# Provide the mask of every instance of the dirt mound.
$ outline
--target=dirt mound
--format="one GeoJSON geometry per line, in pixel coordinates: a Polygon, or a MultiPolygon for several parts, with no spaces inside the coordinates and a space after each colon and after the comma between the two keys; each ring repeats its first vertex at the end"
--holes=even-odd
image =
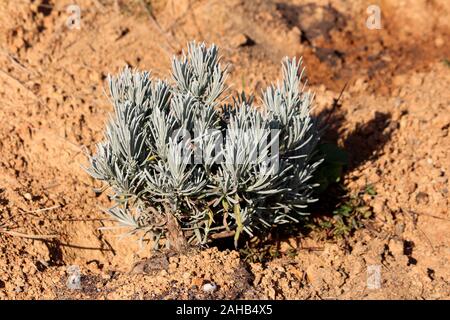
{"type": "Polygon", "coordinates": [[[82,15],[80,29],[67,27],[69,1],[1,2],[0,7],[0,116],[3,120],[0,131],[0,298],[190,298],[426,298],[449,298],[450,217],[448,200],[450,101],[450,79],[448,38],[450,5],[445,1],[381,2],[382,30],[370,30],[365,27],[367,1],[238,1],[149,1],[135,2],[79,1],[82,15]],[[375,213],[374,219],[346,241],[329,241],[294,236],[280,244],[280,250],[294,252],[266,263],[244,263],[236,251],[220,251],[215,248],[167,258],[167,268],[146,274],[131,274],[133,264],[152,255],[148,248],[140,249],[136,239],[116,237],[121,232],[100,231],[99,227],[113,224],[101,210],[110,204],[105,194],[95,194],[92,187],[100,187],[80,167],[86,163],[85,152],[91,150],[102,137],[103,126],[111,107],[103,89],[107,73],[115,73],[126,64],[153,72],[157,76],[167,76],[172,54],[178,53],[192,39],[216,43],[231,66],[230,83],[236,83],[234,89],[258,93],[261,88],[278,77],[280,58],[285,55],[303,56],[312,88],[316,93],[319,113],[329,108],[344,85],[348,85],[333,116],[329,136],[350,153],[351,163],[343,183],[351,192],[372,184],[377,194],[363,196],[375,213]],[[70,290],[67,285],[68,266],[77,265],[81,275],[81,290],[70,290]],[[212,283],[216,286],[213,292],[204,292],[203,285],[212,283]]]}

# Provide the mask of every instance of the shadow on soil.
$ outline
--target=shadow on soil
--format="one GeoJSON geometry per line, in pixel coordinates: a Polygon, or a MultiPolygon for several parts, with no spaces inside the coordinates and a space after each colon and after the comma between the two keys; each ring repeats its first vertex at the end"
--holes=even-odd
{"type": "MultiPolygon", "coordinates": [[[[240,242],[240,252],[243,260],[248,261],[265,263],[280,256],[295,256],[298,249],[294,247],[286,252],[281,252],[280,244],[294,238],[298,244],[300,238],[310,235],[314,232],[318,238],[333,241],[351,236],[354,231],[364,226],[365,220],[370,219],[372,213],[369,205],[363,201],[362,196],[367,194],[375,198],[376,192],[370,184],[361,190],[347,190],[340,182],[339,178],[335,183],[331,183],[325,190],[318,195],[319,201],[310,208],[311,214],[298,224],[282,226],[275,229],[265,238],[244,238],[240,242]]],[[[377,112],[373,119],[365,123],[359,123],[354,130],[348,133],[344,133],[345,115],[340,111],[340,106],[336,100],[333,107],[324,111],[317,116],[326,127],[322,143],[338,144],[339,137],[346,137],[340,142],[350,158],[341,175],[341,178],[351,171],[356,169],[368,161],[373,161],[378,158],[384,146],[390,139],[396,127],[396,123],[392,123],[390,114],[377,112]]],[[[234,249],[232,237],[214,241],[212,245],[217,247],[221,250],[234,249]]]]}

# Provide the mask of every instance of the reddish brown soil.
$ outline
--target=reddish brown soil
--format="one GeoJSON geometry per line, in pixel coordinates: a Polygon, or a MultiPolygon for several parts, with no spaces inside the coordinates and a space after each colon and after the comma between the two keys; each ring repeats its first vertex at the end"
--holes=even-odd
{"type": "Polygon", "coordinates": [[[81,30],[66,28],[68,1],[0,1],[0,211],[0,299],[87,298],[105,299],[190,298],[349,299],[381,298],[450,299],[450,224],[448,179],[450,172],[450,75],[449,60],[450,2],[442,0],[393,1],[379,0],[382,12],[382,30],[370,30],[365,27],[366,9],[372,1],[236,0],[78,1],[82,11],[81,30]],[[280,251],[292,253],[265,263],[245,263],[236,251],[220,251],[216,248],[170,257],[157,269],[145,274],[131,271],[135,263],[152,254],[147,248],[141,250],[134,238],[119,239],[115,231],[102,231],[98,228],[112,223],[100,210],[110,204],[105,195],[96,196],[92,188],[100,186],[86,174],[81,166],[86,164],[85,150],[91,150],[101,138],[104,124],[111,107],[104,92],[104,78],[109,73],[115,73],[126,64],[153,71],[156,76],[168,76],[171,54],[179,53],[188,41],[195,39],[219,45],[225,60],[232,64],[230,81],[235,89],[256,92],[278,77],[280,58],[286,55],[304,56],[311,87],[317,94],[317,113],[330,107],[344,85],[348,83],[328,134],[350,153],[351,164],[345,175],[344,184],[351,193],[373,184],[378,195],[364,197],[376,215],[368,224],[345,241],[293,236],[279,244],[280,251]],[[78,265],[82,274],[82,290],[71,290],[66,287],[67,267],[78,265]],[[367,287],[368,271],[373,265],[381,267],[381,287],[367,287]],[[213,281],[219,288],[212,294],[203,292],[201,285],[213,281]],[[152,3],[152,11],[145,10],[144,3],[152,3]]]}

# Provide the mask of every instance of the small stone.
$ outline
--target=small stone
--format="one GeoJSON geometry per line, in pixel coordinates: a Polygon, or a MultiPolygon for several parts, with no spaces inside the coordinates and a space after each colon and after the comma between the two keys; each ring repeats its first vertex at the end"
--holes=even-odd
{"type": "Polygon", "coordinates": [[[323,283],[322,270],[321,268],[317,268],[314,266],[309,266],[306,271],[307,279],[308,277],[308,282],[315,288],[319,288],[321,287],[323,283]]]}
{"type": "Polygon", "coordinates": [[[439,37],[435,39],[435,46],[438,47],[442,47],[444,44],[444,39],[443,39],[440,37],[439,37]]]}
{"type": "Polygon", "coordinates": [[[272,287],[270,287],[269,290],[268,294],[269,298],[269,299],[274,300],[276,297],[276,292],[274,288],[272,287]]]}
{"type": "Polygon", "coordinates": [[[383,55],[381,58],[381,60],[387,62],[391,62],[392,60],[392,58],[388,55],[383,55]]]}
{"type": "Polygon", "coordinates": [[[381,178],[376,172],[373,172],[369,174],[368,179],[369,180],[371,184],[375,184],[379,182],[381,178]]]}
{"type": "Polygon", "coordinates": [[[413,182],[408,182],[406,185],[406,190],[409,194],[413,193],[416,189],[417,188],[417,184],[413,182]]]}
{"type": "Polygon", "coordinates": [[[301,281],[304,277],[304,273],[303,271],[296,268],[294,268],[290,270],[294,275],[297,279],[301,281]]]}
{"type": "Polygon", "coordinates": [[[393,78],[393,84],[396,86],[402,86],[406,83],[407,79],[405,75],[398,75],[393,78]]]}
{"type": "Polygon", "coordinates": [[[203,291],[209,293],[211,293],[217,290],[217,285],[215,283],[211,282],[209,283],[207,283],[203,285],[203,291]]]}
{"type": "Polygon", "coordinates": [[[398,97],[397,97],[394,102],[394,106],[397,108],[401,106],[404,102],[404,100],[398,97]]]}
{"type": "Polygon", "coordinates": [[[105,280],[111,280],[111,274],[107,273],[102,273],[101,276],[102,279],[105,280]]]}
{"type": "Polygon", "coordinates": [[[204,281],[204,279],[198,277],[194,277],[196,278],[193,278],[191,282],[191,286],[195,286],[200,287],[203,285],[204,281]]]}
{"type": "Polygon", "coordinates": [[[177,263],[170,263],[168,269],[173,271],[177,269],[178,265],[177,263]]]}
{"type": "Polygon", "coordinates": [[[249,46],[253,44],[255,42],[246,35],[242,33],[239,34],[235,35],[230,41],[231,45],[236,48],[245,46],[249,46]]]}
{"type": "Polygon", "coordinates": [[[419,204],[425,205],[428,204],[429,200],[429,195],[427,193],[423,192],[419,192],[416,196],[416,203],[419,204]]]}
{"type": "Polygon", "coordinates": [[[372,205],[374,213],[376,214],[380,214],[384,212],[385,206],[384,201],[380,199],[376,199],[372,205]]]}
{"type": "Polygon", "coordinates": [[[352,88],[354,92],[362,91],[366,89],[368,85],[366,81],[366,79],[362,78],[358,78],[355,82],[353,88],[352,88]]]}
{"type": "Polygon", "coordinates": [[[24,196],[24,198],[30,201],[32,200],[32,195],[30,193],[26,193],[22,196],[24,196]]]}
{"type": "Polygon", "coordinates": [[[16,286],[14,290],[17,294],[18,293],[23,292],[23,287],[19,286],[16,286]]]}
{"type": "Polygon", "coordinates": [[[287,33],[286,37],[288,41],[294,43],[298,42],[298,41],[301,37],[302,33],[300,29],[296,26],[295,26],[287,33]]]}
{"type": "Polygon", "coordinates": [[[173,263],[178,264],[179,262],[179,258],[177,257],[170,257],[169,260],[170,263],[173,263]]]}
{"type": "Polygon", "coordinates": [[[167,276],[168,274],[169,273],[165,270],[161,270],[160,273],[161,276],[167,276]]]}
{"type": "Polygon", "coordinates": [[[262,278],[261,274],[259,273],[258,272],[255,276],[253,283],[254,286],[257,286],[260,282],[262,278]]]}
{"type": "Polygon", "coordinates": [[[277,269],[279,272],[284,273],[286,272],[285,268],[281,266],[278,266],[277,269]]]}
{"type": "Polygon", "coordinates": [[[388,246],[389,250],[393,255],[395,257],[401,257],[403,254],[403,242],[398,240],[392,239],[389,242],[388,246]]]}
{"type": "Polygon", "coordinates": [[[405,230],[405,225],[403,223],[399,223],[395,225],[395,234],[400,237],[403,233],[405,230]]]}
{"type": "Polygon", "coordinates": [[[409,79],[410,83],[413,87],[420,86],[423,84],[423,77],[421,75],[417,74],[413,76],[409,79]]]}

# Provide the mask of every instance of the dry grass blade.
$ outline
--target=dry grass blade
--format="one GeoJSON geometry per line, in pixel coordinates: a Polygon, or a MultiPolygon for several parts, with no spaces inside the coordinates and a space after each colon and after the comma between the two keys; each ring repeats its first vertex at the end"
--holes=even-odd
{"type": "Polygon", "coordinates": [[[41,99],[26,86],[20,81],[12,76],[6,72],[4,70],[0,69],[0,74],[2,74],[8,79],[15,84],[15,86],[23,89],[28,92],[33,99],[40,103],[41,103],[41,99]]]}
{"type": "Polygon", "coordinates": [[[57,235],[32,235],[14,231],[5,229],[0,227],[0,233],[9,234],[7,235],[13,236],[30,239],[37,240],[49,240],[54,239],[60,237],[57,235]]]}
{"type": "Polygon", "coordinates": [[[55,205],[50,207],[44,208],[42,208],[34,210],[27,210],[22,208],[18,208],[22,211],[28,213],[35,213],[47,211],[54,210],[60,208],[60,205],[55,205]]]}

